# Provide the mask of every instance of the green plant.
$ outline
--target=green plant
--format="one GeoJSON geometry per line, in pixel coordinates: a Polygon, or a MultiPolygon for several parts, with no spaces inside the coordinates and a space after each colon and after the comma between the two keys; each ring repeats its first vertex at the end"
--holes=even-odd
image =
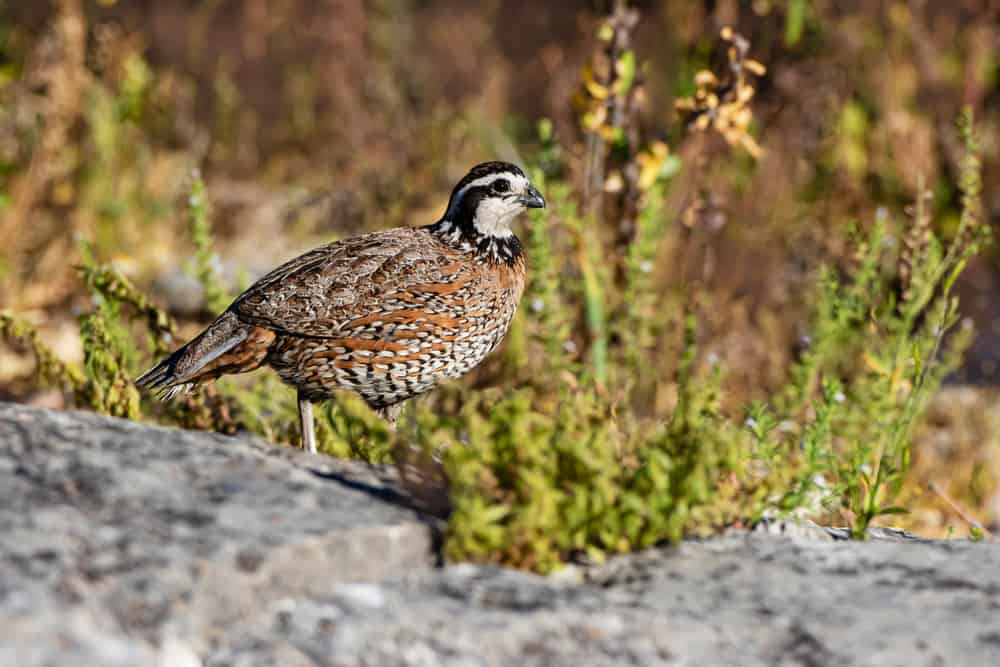
{"type": "Polygon", "coordinates": [[[195,274],[204,291],[204,300],[207,309],[213,312],[221,312],[231,304],[232,297],[222,282],[219,269],[219,258],[214,249],[209,219],[210,207],[204,182],[199,172],[195,171],[188,201],[190,221],[190,234],[195,247],[195,274]]]}
{"type": "Polygon", "coordinates": [[[35,361],[33,376],[38,385],[57,387],[69,392],[79,391],[86,381],[82,372],[75,366],[64,362],[43,342],[36,327],[27,321],[6,310],[0,310],[0,337],[11,345],[28,347],[35,361]]]}
{"type": "MultiPolygon", "coordinates": [[[[883,213],[859,240],[855,266],[846,280],[829,267],[821,271],[809,347],[791,371],[791,380],[777,402],[779,418],[801,427],[788,429],[786,439],[801,438],[802,469],[797,482],[783,496],[778,506],[786,508],[803,507],[809,494],[821,494],[828,510],[843,509],[852,521],[852,535],[863,539],[873,519],[905,511],[893,503],[900,493],[910,464],[911,432],[946,374],[957,368],[971,338],[970,327],[961,327],[947,337],[959,320],[957,297],[952,296],[953,285],[968,261],[989,239],[979,210],[980,165],[971,114],[966,111],[960,122],[967,152],[961,175],[962,207],[961,221],[951,240],[943,243],[932,230],[926,192],[919,191],[913,220],[900,245],[887,243],[887,216],[883,213]],[[803,422],[802,417],[818,382],[822,384],[821,395],[803,422]]],[[[757,439],[769,452],[781,451],[768,440],[769,432],[760,432],[757,439]]]]}
{"type": "MultiPolygon", "coordinates": [[[[446,550],[455,559],[491,560],[547,571],[577,552],[599,557],[604,553],[638,548],[773,512],[821,514],[842,509],[852,520],[852,536],[863,538],[874,519],[903,511],[895,504],[909,467],[911,433],[945,374],[954,369],[969,338],[966,328],[945,339],[957,320],[957,303],[950,291],[967,260],[986,241],[978,213],[978,160],[969,117],[962,122],[969,152],[963,175],[963,220],[950,243],[942,244],[931,231],[927,212],[919,206],[900,255],[887,240],[888,216],[880,215],[868,231],[857,235],[855,261],[841,274],[829,267],[819,272],[810,342],[772,401],[750,405],[743,429],[724,416],[719,403],[723,373],[717,364],[697,373],[696,325],[693,315],[683,319],[681,355],[675,378],[677,397],[669,419],[663,423],[618,413],[630,382],[626,372],[617,392],[602,387],[599,374],[581,383],[550,383],[549,394],[525,389],[500,399],[487,409],[477,400],[466,405],[446,444],[426,442],[440,451],[453,505],[446,550]]],[[[648,349],[625,336],[627,369],[648,365],[648,349]]],[[[655,289],[637,278],[630,297],[639,302],[655,289]]],[[[560,358],[546,356],[539,375],[552,378],[560,358]]],[[[577,253],[579,263],[592,261],[591,255],[577,253]]],[[[578,307],[588,310],[586,294],[578,307]]]]}

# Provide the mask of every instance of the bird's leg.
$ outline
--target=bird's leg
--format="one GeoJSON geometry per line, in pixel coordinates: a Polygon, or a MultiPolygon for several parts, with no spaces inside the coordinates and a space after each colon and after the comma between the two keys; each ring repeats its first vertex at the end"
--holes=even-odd
{"type": "Polygon", "coordinates": [[[316,444],[312,403],[299,392],[298,395],[298,404],[300,427],[300,431],[303,449],[311,453],[316,453],[317,449],[316,444]]]}
{"type": "Polygon", "coordinates": [[[419,442],[419,428],[417,410],[417,402],[420,398],[418,397],[408,401],[409,409],[407,412],[407,425],[410,432],[410,436],[414,442],[419,442]]]}

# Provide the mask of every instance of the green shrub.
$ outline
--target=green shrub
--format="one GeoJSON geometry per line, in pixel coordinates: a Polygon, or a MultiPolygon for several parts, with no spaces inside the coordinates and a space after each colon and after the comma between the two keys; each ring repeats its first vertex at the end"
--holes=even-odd
{"type": "MultiPolygon", "coordinates": [[[[959,318],[952,285],[967,261],[987,240],[978,212],[978,160],[969,117],[964,122],[968,153],[963,175],[964,205],[961,225],[949,243],[938,240],[921,205],[901,244],[888,243],[886,216],[880,215],[867,231],[857,233],[855,261],[841,274],[830,267],[819,271],[810,342],[772,399],[749,406],[744,423],[725,417],[720,407],[722,370],[717,366],[697,370],[696,324],[692,315],[681,320],[682,351],[675,375],[676,402],[668,419],[643,419],[626,409],[636,385],[630,373],[657,366],[653,349],[625,336],[617,386],[607,386],[599,372],[565,379],[563,356],[551,341],[543,339],[535,376],[554,380],[523,387],[484,404],[484,398],[469,398],[456,422],[444,431],[431,429],[423,444],[441,455],[453,505],[445,551],[450,558],[495,561],[546,571],[575,554],[597,555],[638,548],[770,514],[793,512],[816,516],[839,511],[851,521],[853,536],[863,539],[872,520],[904,510],[894,505],[909,466],[911,432],[943,377],[957,366],[971,333],[965,326],[946,339],[959,318]]],[[[576,303],[580,320],[592,309],[587,297],[561,299],[548,281],[542,287],[551,303],[576,303]]],[[[633,306],[653,297],[656,287],[640,282],[630,292],[633,306]]],[[[553,317],[528,309],[524,313],[543,322],[553,317]]],[[[577,262],[592,262],[586,252],[576,253],[577,262]]],[[[605,360],[592,356],[594,369],[605,360]]],[[[641,336],[642,323],[631,329],[641,336]]]]}

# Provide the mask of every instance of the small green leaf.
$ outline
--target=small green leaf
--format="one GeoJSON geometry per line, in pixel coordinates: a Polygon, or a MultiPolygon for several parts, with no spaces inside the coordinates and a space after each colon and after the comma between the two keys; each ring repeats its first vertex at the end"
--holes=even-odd
{"type": "Polygon", "coordinates": [[[619,95],[623,95],[627,94],[634,84],[637,70],[635,53],[631,50],[626,50],[620,57],[616,64],[616,72],[618,77],[615,82],[614,89],[615,93],[619,95]]]}
{"type": "Polygon", "coordinates": [[[897,506],[890,506],[878,509],[875,514],[878,515],[886,515],[907,514],[911,511],[903,507],[897,506]]]}

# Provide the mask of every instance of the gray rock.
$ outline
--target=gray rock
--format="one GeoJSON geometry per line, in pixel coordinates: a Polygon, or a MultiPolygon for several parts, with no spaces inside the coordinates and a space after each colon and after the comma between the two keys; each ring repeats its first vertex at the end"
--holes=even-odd
{"type": "Polygon", "coordinates": [[[570,568],[547,578],[485,566],[461,565],[433,568],[432,529],[399,503],[397,485],[388,472],[240,440],[149,427],[82,414],[50,412],[0,404],[0,665],[275,667],[390,665],[1000,665],[1000,547],[997,543],[935,542],[884,529],[866,543],[844,541],[844,531],[772,522],[758,529],[617,558],[599,566],[570,568]]]}
{"type": "Polygon", "coordinates": [[[554,580],[493,568],[459,565],[367,585],[360,591],[343,587],[331,595],[315,595],[266,609],[250,624],[232,629],[206,662],[213,667],[284,664],[281,655],[294,648],[307,665],[527,665],[1000,665],[1000,551],[995,544],[807,541],[744,533],[618,558],[601,567],[577,571],[580,582],[564,575],[554,580]]]}
{"type": "Polygon", "coordinates": [[[336,461],[262,443],[147,426],[83,413],[53,412],[0,403],[0,632],[0,665],[56,665],[73,663],[90,665],[151,664],[136,657],[152,651],[201,654],[224,629],[242,623],[262,605],[290,597],[334,591],[340,582],[377,580],[404,571],[427,569],[433,564],[432,532],[415,513],[389,501],[395,490],[365,466],[336,461]]]}

